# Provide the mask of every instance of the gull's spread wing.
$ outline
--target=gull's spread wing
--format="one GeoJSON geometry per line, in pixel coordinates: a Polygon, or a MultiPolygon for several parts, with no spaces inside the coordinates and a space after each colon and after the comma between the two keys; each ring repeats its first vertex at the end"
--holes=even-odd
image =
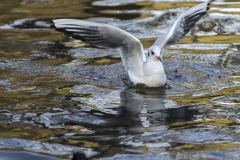
{"type": "Polygon", "coordinates": [[[185,36],[200,18],[206,14],[206,11],[210,9],[208,6],[209,6],[209,3],[202,3],[191,8],[181,15],[176,21],[172,27],[169,31],[158,38],[153,45],[154,46],[158,46],[162,48],[166,45],[168,45],[172,44],[176,42],[185,36]]]}
{"type": "Polygon", "coordinates": [[[53,20],[54,25],[57,31],[60,31],[70,35],[75,39],[79,39],[83,41],[97,46],[101,48],[120,48],[121,50],[121,57],[126,70],[132,70],[130,71],[138,70],[146,60],[146,59],[142,45],[140,41],[135,37],[123,30],[119,28],[110,25],[92,22],[88,21],[72,19],[55,19],[57,20],[53,20]]]}

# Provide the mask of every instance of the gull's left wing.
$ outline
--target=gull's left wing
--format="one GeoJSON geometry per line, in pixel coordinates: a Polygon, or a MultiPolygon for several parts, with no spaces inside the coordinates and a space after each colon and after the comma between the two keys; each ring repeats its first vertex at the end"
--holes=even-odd
{"type": "Polygon", "coordinates": [[[169,31],[158,38],[153,45],[154,46],[158,46],[162,49],[165,45],[169,45],[174,43],[178,41],[186,35],[193,27],[198,20],[206,14],[207,10],[209,10],[210,9],[209,4],[211,3],[202,3],[191,8],[181,15],[176,21],[172,27],[169,31]]]}

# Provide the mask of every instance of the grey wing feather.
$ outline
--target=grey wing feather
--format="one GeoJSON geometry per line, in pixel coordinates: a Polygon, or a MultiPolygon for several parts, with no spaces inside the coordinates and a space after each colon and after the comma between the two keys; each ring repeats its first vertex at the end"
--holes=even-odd
{"type": "Polygon", "coordinates": [[[97,46],[101,48],[120,48],[122,52],[121,53],[121,57],[126,70],[130,70],[139,69],[143,63],[147,60],[146,59],[142,45],[140,41],[135,37],[123,30],[119,28],[105,24],[97,23],[88,21],[72,19],[57,19],[53,21],[56,30],[59,31],[66,33],[64,34],[68,34],[71,36],[76,39],[79,39],[83,41],[97,46]]]}
{"type": "Polygon", "coordinates": [[[108,37],[102,33],[107,31],[106,30],[103,25],[97,23],[84,21],[79,20],[67,19],[58,19],[53,21],[57,31],[60,31],[65,33],[76,39],[79,39],[83,41],[97,46],[101,48],[116,48],[124,44],[120,41],[118,42],[117,43],[115,39],[115,43],[111,42],[111,37],[108,37]]]}
{"type": "Polygon", "coordinates": [[[169,32],[164,34],[157,39],[153,45],[163,47],[166,45],[174,44],[175,43],[185,36],[193,27],[198,20],[207,13],[205,12],[211,8],[207,7],[209,6],[209,3],[202,3],[191,8],[181,15],[176,21],[172,27],[169,32]]]}

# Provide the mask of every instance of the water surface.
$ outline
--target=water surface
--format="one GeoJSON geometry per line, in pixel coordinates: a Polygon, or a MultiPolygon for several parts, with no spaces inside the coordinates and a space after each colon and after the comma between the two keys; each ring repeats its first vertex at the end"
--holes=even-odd
{"type": "Polygon", "coordinates": [[[12,158],[16,155],[23,159],[27,157],[39,159],[69,159],[73,152],[81,152],[91,159],[238,159],[240,151],[239,147],[240,119],[240,95],[239,44],[240,2],[232,0],[217,0],[210,5],[211,9],[187,35],[175,45],[170,46],[164,50],[164,64],[171,89],[136,87],[131,84],[125,71],[118,52],[110,49],[99,49],[94,46],[75,40],[51,29],[51,20],[57,18],[72,18],[83,19],[115,25],[129,32],[140,39],[146,49],[151,46],[158,36],[166,32],[176,19],[182,13],[189,7],[207,1],[195,0],[185,1],[171,0],[167,1],[129,0],[118,1],[114,0],[95,1],[91,0],[74,0],[70,1],[58,0],[18,0],[12,1],[0,0],[0,129],[0,159],[12,158]]]}

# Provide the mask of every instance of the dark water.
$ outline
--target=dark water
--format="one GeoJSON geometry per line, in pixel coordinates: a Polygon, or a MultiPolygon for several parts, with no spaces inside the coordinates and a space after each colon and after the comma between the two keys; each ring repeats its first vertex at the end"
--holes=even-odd
{"type": "Polygon", "coordinates": [[[129,32],[139,38],[146,49],[151,46],[157,37],[166,32],[180,14],[189,7],[205,1],[183,1],[173,0],[169,1],[107,0],[100,1],[82,0],[65,1],[61,0],[18,0],[12,1],[0,0],[0,125],[0,160],[27,159],[69,159],[73,152],[81,152],[91,159],[197,159],[239,159],[240,155],[240,99],[240,71],[239,67],[240,29],[240,2],[232,0],[217,0],[211,4],[207,15],[203,17],[188,35],[176,44],[165,49],[164,56],[164,64],[171,89],[135,87],[130,83],[120,59],[119,53],[114,50],[103,50],[65,36],[51,28],[51,20],[57,18],[72,18],[83,19],[115,25],[129,32]]]}

